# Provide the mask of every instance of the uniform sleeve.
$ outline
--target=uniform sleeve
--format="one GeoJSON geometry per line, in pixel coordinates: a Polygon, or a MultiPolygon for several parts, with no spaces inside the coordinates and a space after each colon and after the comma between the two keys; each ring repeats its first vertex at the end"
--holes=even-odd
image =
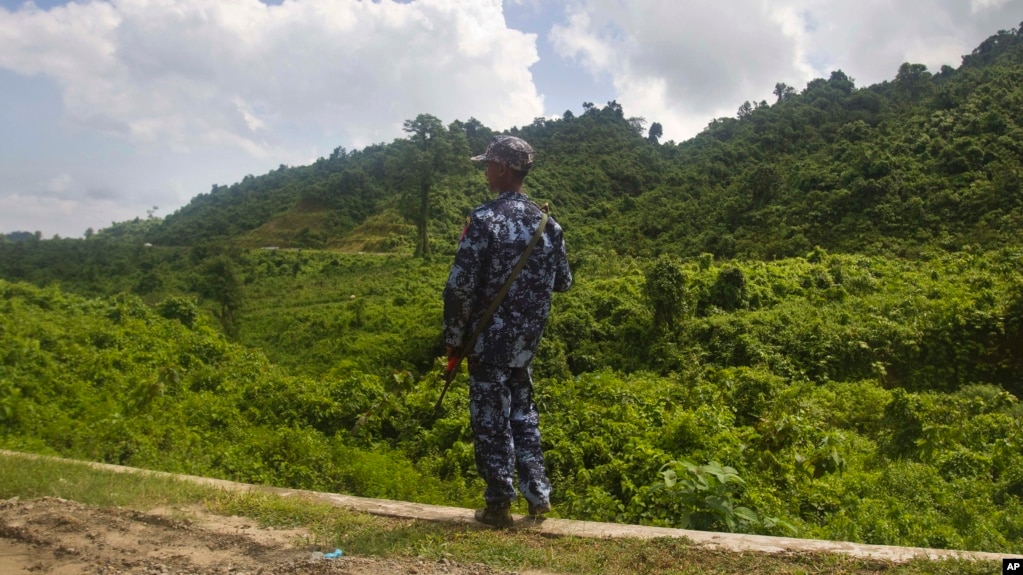
{"type": "Polygon", "coordinates": [[[557,292],[565,292],[572,286],[573,280],[572,274],[569,266],[566,247],[563,234],[559,227],[557,237],[557,251],[555,259],[555,278],[553,290],[557,292]]]}
{"type": "Polygon", "coordinates": [[[477,303],[483,267],[488,246],[488,240],[482,225],[473,217],[467,226],[459,245],[451,271],[443,292],[444,310],[444,341],[447,346],[461,347],[468,334],[470,317],[477,303]]]}

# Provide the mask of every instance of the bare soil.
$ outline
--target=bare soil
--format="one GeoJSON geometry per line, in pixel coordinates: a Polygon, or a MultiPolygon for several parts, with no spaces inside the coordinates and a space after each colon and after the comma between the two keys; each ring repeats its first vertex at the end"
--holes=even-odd
{"type": "Polygon", "coordinates": [[[307,531],[263,528],[244,518],[215,515],[198,506],[181,509],[155,509],[145,513],[126,509],[92,507],[59,498],[47,498],[25,501],[16,498],[0,502],[0,575],[15,575],[44,573],[62,575],[276,575],[302,574],[363,575],[377,574],[452,575],[493,575],[508,574],[483,565],[462,565],[447,560],[407,559],[386,559],[345,555],[339,558],[324,558],[323,553],[334,549],[318,549],[307,544],[314,539],[307,531]]]}

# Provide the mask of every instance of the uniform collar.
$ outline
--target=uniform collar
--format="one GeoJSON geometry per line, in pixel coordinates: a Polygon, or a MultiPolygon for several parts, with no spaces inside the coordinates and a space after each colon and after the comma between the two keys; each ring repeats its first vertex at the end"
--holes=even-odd
{"type": "Polygon", "coordinates": [[[502,191],[498,196],[499,199],[509,199],[524,200],[528,200],[528,197],[525,193],[508,190],[510,191],[502,191]]]}

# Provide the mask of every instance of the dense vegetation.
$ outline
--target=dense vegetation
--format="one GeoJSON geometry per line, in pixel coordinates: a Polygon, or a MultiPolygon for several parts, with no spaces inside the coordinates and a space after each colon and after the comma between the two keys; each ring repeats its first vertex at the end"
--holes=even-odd
{"type": "MultiPolygon", "coordinates": [[[[577,286],[558,298],[536,365],[544,440],[559,514],[569,517],[894,544],[1023,553],[1023,381],[1023,248],[1019,243],[1023,209],[1023,38],[1016,28],[991,37],[955,68],[932,75],[920,65],[903,64],[894,81],[860,89],[840,71],[797,92],[779,83],[776,103],[743,104],[735,118],[717,120],[692,141],[662,143],[614,102],[513,130],[533,143],[541,160],[528,180],[530,196],[549,203],[566,230],[577,286]]],[[[463,160],[484,147],[492,132],[475,120],[445,125],[424,114],[406,124],[409,138],[354,151],[212,189],[172,216],[125,222],[78,240],[43,240],[36,234],[11,234],[0,245],[0,446],[247,481],[465,506],[478,505],[481,487],[473,468],[464,374],[448,395],[443,413],[432,412],[440,389],[440,293],[463,216],[487,196],[479,173],[463,160]]]]}

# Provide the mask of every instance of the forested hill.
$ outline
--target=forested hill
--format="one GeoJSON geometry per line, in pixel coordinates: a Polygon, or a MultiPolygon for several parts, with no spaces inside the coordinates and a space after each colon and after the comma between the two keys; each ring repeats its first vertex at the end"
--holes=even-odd
{"type": "MultiPolygon", "coordinates": [[[[893,80],[862,88],[840,70],[810,82],[801,90],[778,83],[775,102],[741,102],[736,117],[715,119],[702,133],[684,143],[658,142],[660,129],[655,119],[630,118],[616,101],[601,107],[585,102],[581,115],[566,111],[561,119],[541,119],[510,131],[529,140],[537,150],[538,162],[527,183],[531,197],[551,203],[575,245],[641,255],[712,253],[720,257],[773,258],[803,254],[816,245],[833,251],[910,254],[922,248],[994,247],[1017,239],[1023,222],[1023,32],[1018,27],[989,37],[954,69],[947,66],[934,73],[921,64],[903,63],[893,80]]],[[[229,240],[245,246],[323,247],[362,251],[413,251],[422,241],[418,234],[424,192],[428,194],[428,237],[435,248],[450,249],[465,212],[487,196],[481,171],[464,159],[483,150],[493,131],[474,119],[445,124],[426,114],[406,123],[407,138],[350,151],[340,148],[309,166],[285,167],[201,194],[188,205],[146,229],[147,240],[162,245],[191,245],[229,240]]]]}

